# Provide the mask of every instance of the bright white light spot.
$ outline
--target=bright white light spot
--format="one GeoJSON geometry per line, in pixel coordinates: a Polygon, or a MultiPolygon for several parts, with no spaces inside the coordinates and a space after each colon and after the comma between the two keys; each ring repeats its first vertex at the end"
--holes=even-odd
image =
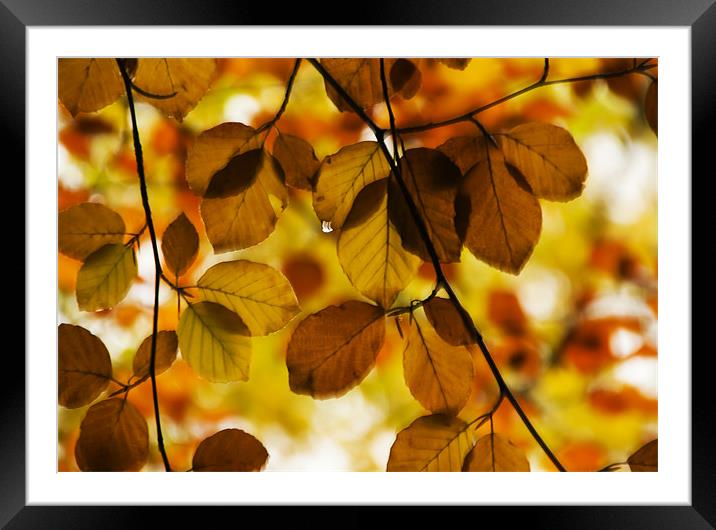
{"type": "Polygon", "coordinates": [[[656,398],[658,382],[657,375],[657,362],[656,358],[634,357],[621,362],[615,369],[614,376],[616,380],[635,387],[648,397],[656,398]]]}
{"type": "Polygon", "coordinates": [[[228,121],[244,123],[249,123],[261,110],[260,106],[256,99],[250,96],[241,94],[230,97],[225,103],[224,108],[224,119],[228,121]]]}
{"type": "Polygon", "coordinates": [[[518,287],[518,293],[520,301],[530,317],[540,320],[548,319],[554,316],[559,302],[564,295],[564,290],[568,288],[568,284],[562,276],[547,271],[543,269],[532,269],[529,276],[524,278],[527,280],[518,287]]]}
{"type": "Polygon", "coordinates": [[[620,358],[625,358],[637,351],[642,346],[644,341],[640,335],[626,329],[619,329],[610,336],[610,348],[615,355],[620,358]]]}
{"type": "Polygon", "coordinates": [[[322,225],[321,226],[322,232],[327,233],[329,233],[333,231],[333,229],[330,221],[322,221],[322,225]]]}
{"type": "Polygon", "coordinates": [[[70,154],[62,145],[58,145],[58,171],[59,179],[66,188],[73,189],[82,187],[84,183],[84,177],[81,169],[78,165],[74,163],[70,154]]]}

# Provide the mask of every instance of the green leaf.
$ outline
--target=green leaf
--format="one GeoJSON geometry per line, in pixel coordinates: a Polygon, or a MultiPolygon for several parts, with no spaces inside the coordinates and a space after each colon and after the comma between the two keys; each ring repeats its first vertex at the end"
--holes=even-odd
{"type": "Polygon", "coordinates": [[[133,247],[119,244],[111,244],[101,248],[90,255],[80,269],[78,273],[76,289],[77,301],[80,309],[86,311],[94,311],[111,308],[123,300],[137,274],[137,264],[133,247]]]}

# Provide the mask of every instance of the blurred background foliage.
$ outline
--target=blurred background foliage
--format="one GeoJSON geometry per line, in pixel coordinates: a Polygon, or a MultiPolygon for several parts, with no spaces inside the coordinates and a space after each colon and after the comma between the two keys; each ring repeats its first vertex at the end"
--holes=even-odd
{"type": "MultiPolygon", "coordinates": [[[[643,99],[649,82],[644,76],[634,75],[625,78],[543,87],[480,114],[488,130],[506,129],[525,121],[546,121],[568,128],[587,157],[589,171],[584,195],[569,203],[542,202],[544,220],[539,243],[522,273],[515,277],[486,266],[464,249],[461,264],[446,266],[450,281],[482,332],[502,372],[547,442],[569,471],[596,470],[612,462],[620,462],[657,433],[657,140],[643,117],[643,99]]],[[[259,437],[270,453],[267,470],[384,470],[395,434],[423,412],[403,381],[400,335],[391,321],[376,367],[362,384],[341,398],[320,401],[290,392],[284,354],[291,331],[304,316],[330,304],[360,298],[347,279],[336,258],[336,233],[324,233],[312,208],[310,193],[291,189],[290,203],[269,239],[252,248],[217,256],[212,253],[198,210],[199,199],[190,192],[183,175],[187,149],[200,131],[230,120],[257,126],[272,118],[281,103],[294,59],[220,59],[218,77],[212,88],[182,123],[164,117],[148,103],[136,105],[152,208],[159,235],[182,210],[200,232],[200,257],[179,281],[191,285],[210,264],[243,257],[276,267],[289,278],[304,311],[285,328],[271,336],[255,338],[249,382],[214,384],[198,377],[181,358],[158,379],[165,443],[174,469],[190,469],[192,453],[201,439],[223,428],[239,427],[259,437]]],[[[102,202],[122,215],[130,232],[144,225],[126,101],[122,99],[99,112],[74,118],[59,104],[58,159],[58,210],[86,201],[102,202]]],[[[452,70],[433,60],[422,61],[422,89],[413,99],[394,102],[399,127],[452,117],[540,79],[543,60],[526,59],[473,59],[465,71],[452,70]]],[[[80,324],[101,338],[109,349],[117,378],[127,380],[138,344],[151,333],[153,265],[148,234],[143,235],[139,257],[139,276],[126,299],[111,311],[80,313],[73,291],[80,263],[58,254],[58,321],[80,324]]],[[[323,80],[306,62],[299,71],[289,105],[277,127],[310,141],[320,158],[372,135],[352,112],[340,113],[326,96],[323,80]]],[[[525,450],[534,471],[554,469],[506,402],[495,416],[495,428],[525,450]]],[[[76,471],[74,448],[85,409],[58,408],[59,471],[76,471]]],[[[618,70],[631,65],[631,59],[552,59],[549,79],[618,70]]],[[[468,420],[485,411],[497,397],[496,385],[481,355],[477,360],[473,394],[460,416],[468,420]]],[[[406,147],[437,146],[450,137],[476,133],[473,124],[465,123],[406,136],[406,147]]],[[[426,263],[396,303],[403,305],[430,292],[435,277],[426,263]]],[[[148,419],[151,440],[156,440],[149,382],[131,391],[128,398],[148,419]]],[[[159,329],[177,329],[176,296],[162,283],[159,329]]],[[[145,471],[163,469],[155,441],[145,471]]],[[[385,105],[375,105],[372,115],[387,126],[385,105]]]]}

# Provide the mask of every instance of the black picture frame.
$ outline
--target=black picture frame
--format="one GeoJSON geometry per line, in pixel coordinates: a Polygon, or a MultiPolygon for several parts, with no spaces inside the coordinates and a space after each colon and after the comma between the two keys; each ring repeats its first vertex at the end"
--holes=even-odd
{"type": "MultiPolygon", "coordinates": [[[[335,3],[252,3],[229,0],[109,0],[92,2],[85,0],[0,0],[0,67],[3,73],[0,124],[3,153],[25,152],[26,80],[26,26],[139,25],[278,25],[302,23],[308,25],[522,25],[687,26],[691,28],[692,86],[692,170],[691,183],[695,173],[712,179],[713,164],[707,165],[711,125],[714,117],[713,96],[716,92],[716,0],[604,0],[538,1],[516,0],[458,0],[443,3],[421,0],[365,2],[349,16],[337,16],[335,3]]],[[[713,372],[708,369],[712,351],[692,349],[692,504],[688,506],[614,506],[448,507],[452,516],[473,518],[477,509],[482,516],[497,515],[506,523],[525,518],[532,527],[563,528],[714,528],[716,524],[716,452],[713,448],[714,420],[712,386],[713,372]]],[[[4,432],[0,440],[0,523],[10,528],[113,528],[142,527],[149,522],[149,510],[159,510],[163,527],[178,522],[187,525],[194,517],[206,524],[209,509],[214,522],[231,508],[206,507],[197,511],[179,507],[26,506],[25,443],[25,360],[6,350],[6,374],[0,387],[3,397],[0,403],[0,424],[4,432]]],[[[373,508],[350,508],[354,513],[338,526],[330,513],[307,514],[317,508],[303,507],[300,519],[314,528],[321,520],[332,521],[331,527],[364,527],[374,520],[373,508]]],[[[246,516],[272,520],[284,510],[275,507],[237,507],[246,516]]],[[[704,328],[710,311],[692,311],[692,332],[704,328]]],[[[424,520],[424,509],[415,506],[401,515],[402,524],[409,524],[409,519],[424,520]]],[[[14,156],[18,166],[15,174],[25,174],[24,157],[14,156]]],[[[709,262],[692,260],[692,282],[696,264],[709,262]]],[[[13,264],[15,278],[20,266],[13,264]]],[[[692,203],[692,226],[699,226],[694,220],[692,203]]]]}

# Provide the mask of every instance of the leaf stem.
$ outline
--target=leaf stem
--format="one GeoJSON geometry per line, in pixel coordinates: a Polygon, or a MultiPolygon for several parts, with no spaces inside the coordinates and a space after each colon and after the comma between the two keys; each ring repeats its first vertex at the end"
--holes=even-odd
{"type": "Polygon", "coordinates": [[[155,266],[155,277],[154,300],[149,370],[152,386],[152,393],[156,424],[158,446],[166,471],[171,471],[171,467],[165,450],[161,426],[155,370],[158,324],[159,298],[159,290],[162,274],[162,269],[158,251],[157,239],[152,218],[152,214],[149,202],[146,180],[144,170],[142,148],[138,128],[133,95],[133,85],[125,67],[124,59],[116,59],[117,63],[124,82],[132,124],[132,130],[138,176],[143,207],[145,212],[146,224],[150,234],[155,266]]]}
{"type": "Polygon", "coordinates": [[[298,57],[295,61],[293,69],[287,82],[285,94],[281,105],[273,118],[259,127],[256,132],[258,133],[271,128],[276,124],[286,110],[294,84],[302,59],[298,57]]]}

